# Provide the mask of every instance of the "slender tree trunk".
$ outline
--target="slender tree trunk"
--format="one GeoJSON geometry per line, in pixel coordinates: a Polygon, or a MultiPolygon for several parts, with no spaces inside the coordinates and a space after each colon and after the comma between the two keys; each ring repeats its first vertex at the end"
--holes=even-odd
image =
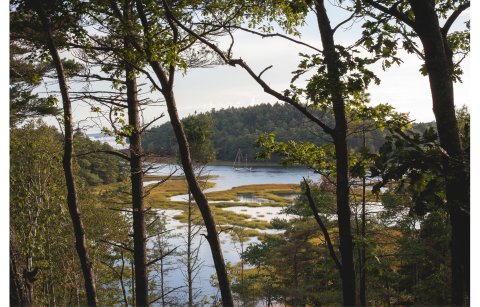
{"type": "MultiPolygon", "coordinates": [[[[128,114],[128,119],[129,125],[134,129],[130,138],[130,170],[132,197],[133,221],[134,260],[135,269],[136,301],[136,306],[148,306],[148,281],[146,243],[146,233],[145,216],[144,199],[142,158],[143,152],[141,142],[139,103],[137,95],[137,86],[135,73],[132,67],[126,64],[126,75],[128,114]]],[[[126,47],[130,45],[127,42],[126,47]]]]}
{"type": "Polygon", "coordinates": [[[124,301],[125,307],[128,307],[128,300],[124,283],[124,277],[123,279],[125,267],[125,261],[123,253],[123,251],[121,251],[121,260],[122,266],[121,264],[120,279],[120,284],[124,301]]]}
{"type": "Polygon", "coordinates": [[[160,258],[161,256],[160,263],[160,267],[161,285],[161,295],[162,307],[166,307],[165,295],[166,295],[164,279],[165,274],[164,269],[164,263],[163,246],[161,246],[160,249],[160,258]]]}
{"type": "Polygon", "coordinates": [[[345,110],[345,102],[341,94],[341,84],[338,66],[338,56],[335,50],[335,45],[332,30],[328,16],[326,12],[323,0],[316,1],[317,19],[323,47],[323,52],[327,66],[327,75],[334,90],[332,94],[333,110],[335,118],[335,127],[333,135],[335,149],[337,178],[336,180],[337,211],[340,242],[340,248],[342,268],[341,272],[343,296],[343,302],[345,306],[351,306],[355,305],[356,296],[355,285],[355,274],[353,258],[353,245],[351,229],[349,198],[348,159],[348,152],[346,138],[347,130],[347,126],[345,110]],[[338,89],[337,93],[334,89],[338,89]]]}
{"type": "MultiPolygon", "coordinates": [[[[55,307],[56,307],[56,299],[54,281],[53,279],[54,275],[53,270],[53,266],[49,266],[49,272],[48,281],[49,289],[48,293],[49,297],[49,302],[50,306],[55,307]]],[[[53,263],[51,252],[51,237],[47,228],[47,240],[46,244],[48,261],[49,263],[53,263]]]]}
{"type": "Polygon", "coordinates": [[[65,175],[67,191],[67,202],[71,219],[73,225],[76,243],[76,248],[80,261],[84,280],[88,306],[98,306],[94,279],[91,262],[89,258],[84,229],[77,202],[76,186],[73,171],[73,129],[72,108],[70,98],[68,92],[68,88],[63,66],[56,46],[53,37],[48,19],[42,7],[37,2],[36,6],[46,38],[46,42],[56,70],[58,80],[63,103],[64,117],[64,145],[63,166],[65,175]]]}
{"type": "Polygon", "coordinates": [[[425,56],[425,62],[428,73],[433,103],[433,109],[436,120],[437,129],[441,145],[448,155],[444,157],[443,162],[446,184],[446,195],[452,232],[451,244],[452,272],[452,303],[459,306],[465,304],[465,298],[469,299],[470,259],[470,214],[469,189],[462,147],[460,140],[455,111],[452,71],[453,70],[452,53],[445,38],[442,34],[435,8],[435,1],[417,1],[409,0],[415,16],[415,26],[424,48],[425,56]]]}
{"type": "MultiPolygon", "coordinates": [[[[125,61],[125,70],[127,94],[128,123],[132,130],[129,137],[130,143],[129,149],[130,155],[130,174],[131,184],[133,220],[134,263],[135,287],[135,306],[149,306],[148,293],[148,274],[147,265],[146,234],[143,178],[143,151],[141,141],[140,104],[138,97],[137,81],[136,72],[131,62],[131,58],[125,61]]],[[[133,29],[133,1],[125,0],[123,4],[124,19],[127,25],[128,30],[133,29]]],[[[127,33],[124,38],[124,46],[125,50],[133,50],[134,37],[127,33]]]]}
{"type": "MultiPolygon", "coordinates": [[[[203,218],[207,233],[206,239],[209,243],[213,258],[221,293],[223,306],[233,306],[233,298],[231,292],[230,285],[218,235],[215,222],[207,200],[199,185],[193,169],[188,143],[177,111],[175,99],[172,90],[164,92],[164,95],[167,106],[171,124],[173,128],[179,147],[179,151],[183,168],[188,184],[190,190],[197,204],[203,218]]],[[[158,65],[154,70],[158,71],[158,65]]],[[[162,81],[162,85],[168,83],[162,81]]]]}
{"type": "MultiPolygon", "coordinates": [[[[242,232],[242,237],[240,238],[241,252],[241,258],[240,256],[241,262],[241,291],[242,297],[243,307],[246,307],[247,305],[247,300],[245,297],[245,282],[244,278],[245,272],[245,267],[243,253],[244,255],[244,241],[243,234],[242,232]]],[[[243,228],[242,231],[243,233],[243,228]]]]}
{"type": "MultiPolygon", "coordinates": [[[[367,176],[363,175],[362,180],[362,201],[361,224],[361,237],[362,237],[360,269],[360,289],[359,287],[360,295],[360,302],[361,306],[366,306],[366,245],[365,247],[366,241],[366,177],[367,176]]],[[[363,143],[363,147],[366,149],[365,129],[363,129],[362,132],[363,143]]]]}
{"type": "Polygon", "coordinates": [[[133,262],[131,262],[131,280],[132,302],[132,306],[135,307],[136,305],[136,297],[135,286],[136,288],[135,281],[135,267],[133,262]]]}
{"type": "MultiPolygon", "coordinates": [[[[175,97],[173,91],[175,68],[172,64],[168,66],[168,75],[160,62],[153,60],[151,47],[147,43],[146,51],[147,57],[151,66],[161,85],[170,120],[179,148],[179,152],[184,173],[188,183],[189,189],[195,200],[202,216],[207,232],[206,238],[210,246],[219,284],[223,306],[233,306],[233,299],[229,281],[218,234],[216,229],[216,225],[206,197],[202,191],[194,172],[188,142],[181,122],[177,111],[175,97]]],[[[147,17],[144,11],[142,3],[137,0],[137,11],[143,26],[145,35],[149,35],[150,31],[147,17]]],[[[167,11],[167,18],[172,30],[173,37],[173,41],[178,40],[178,30],[171,19],[170,13],[167,11]]],[[[167,3],[163,2],[165,9],[167,3]]]]}
{"type": "Polygon", "coordinates": [[[192,257],[192,199],[190,191],[188,189],[188,223],[187,228],[188,226],[187,233],[187,272],[188,294],[188,306],[191,307],[193,306],[193,290],[192,257]]]}

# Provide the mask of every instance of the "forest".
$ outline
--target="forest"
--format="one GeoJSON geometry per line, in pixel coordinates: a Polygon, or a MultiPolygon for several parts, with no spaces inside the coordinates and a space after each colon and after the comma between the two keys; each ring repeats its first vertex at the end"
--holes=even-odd
{"type": "MultiPolygon", "coordinates": [[[[470,55],[470,0],[261,0],[200,0],[184,1],[162,0],[10,0],[9,185],[9,306],[372,306],[475,306],[470,289],[470,109],[458,97],[458,84],[470,77],[464,70],[470,55]],[[419,123],[414,112],[400,112],[400,105],[379,100],[374,92],[388,81],[384,72],[408,68],[410,77],[421,76],[425,82],[417,85],[429,94],[418,103],[429,107],[431,122],[419,123]],[[241,92],[261,97],[266,103],[233,107],[223,95],[241,92]],[[274,67],[276,40],[285,49],[293,48],[296,57],[284,57],[274,67]],[[115,139],[115,147],[87,136],[99,133],[115,139]],[[234,161],[239,148],[252,164],[218,163],[234,161]],[[296,68],[284,76],[278,66],[292,62],[296,68]],[[273,44],[257,48],[254,38],[273,44]],[[238,73],[249,81],[248,86],[235,79],[238,73]],[[225,85],[230,82],[243,87],[239,91],[225,85]],[[222,100],[219,107],[211,107],[214,98],[222,100]]],[[[397,83],[401,96],[417,90],[397,83]]]]}
{"type": "MultiPolygon", "coordinates": [[[[322,132],[318,133],[315,129],[315,125],[299,113],[291,105],[275,103],[277,104],[261,104],[249,107],[214,110],[205,113],[191,115],[190,117],[198,116],[202,121],[212,121],[212,149],[215,153],[215,159],[221,161],[234,161],[239,148],[242,154],[251,157],[251,163],[260,151],[255,145],[257,139],[264,134],[273,133],[278,141],[286,141],[307,142],[319,146],[328,142],[328,137],[322,132]]],[[[158,155],[174,157],[178,153],[172,126],[168,122],[146,131],[142,140],[145,151],[158,155]]],[[[370,129],[366,131],[367,149],[375,153],[385,141],[386,132],[379,129],[370,129]]],[[[363,145],[363,141],[361,136],[354,134],[347,140],[350,150],[359,150],[363,145]]],[[[415,132],[422,133],[427,128],[436,126],[433,122],[425,123],[413,122],[411,129],[415,132]]],[[[334,119],[326,113],[324,117],[325,122],[332,123],[334,119]]],[[[280,157],[277,155],[268,160],[274,162],[280,162],[280,157]]],[[[189,117],[183,119],[188,121],[189,117]]]]}

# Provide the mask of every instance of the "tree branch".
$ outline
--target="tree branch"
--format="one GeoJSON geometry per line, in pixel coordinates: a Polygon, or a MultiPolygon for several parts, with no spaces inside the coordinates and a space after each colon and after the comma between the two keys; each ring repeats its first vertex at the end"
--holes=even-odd
{"type": "Polygon", "coordinates": [[[470,1],[467,2],[461,5],[449,16],[442,29],[441,28],[442,34],[445,38],[446,37],[451,27],[456,20],[461,14],[464,11],[470,7],[470,1]]]}
{"type": "Polygon", "coordinates": [[[355,13],[353,13],[350,17],[341,22],[336,26],[332,29],[332,34],[336,32],[336,30],[346,23],[353,19],[355,17],[355,13]]]}
{"type": "Polygon", "coordinates": [[[123,249],[124,249],[132,253],[134,252],[133,249],[132,249],[128,247],[123,244],[119,244],[105,240],[100,239],[99,242],[105,243],[110,245],[113,246],[123,249]]]}
{"type": "Polygon", "coordinates": [[[150,261],[145,265],[149,266],[163,259],[174,252],[178,247],[179,246],[177,246],[166,253],[161,255],[161,256],[150,261]]]}
{"type": "Polygon", "coordinates": [[[391,6],[393,7],[388,8],[380,4],[373,0],[363,0],[368,4],[369,4],[380,11],[384,13],[392,16],[397,18],[415,30],[416,29],[414,21],[411,20],[408,16],[401,12],[397,10],[397,6],[402,1],[400,1],[391,6]]]}
{"type": "Polygon", "coordinates": [[[320,217],[312,196],[311,193],[310,187],[306,179],[304,177],[303,179],[306,186],[306,197],[307,195],[309,205],[317,222],[321,229],[324,235],[330,254],[334,261],[336,265],[338,270],[341,272],[342,270],[342,266],[337,256],[332,244],[328,231],[320,217]]]}
{"type": "Polygon", "coordinates": [[[263,38],[275,37],[279,37],[288,40],[297,44],[302,45],[316,51],[320,53],[323,51],[313,46],[301,41],[279,33],[260,33],[260,32],[245,28],[238,26],[225,26],[229,28],[237,29],[250,33],[254,34],[263,38]]]}
{"type": "Polygon", "coordinates": [[[328,134],[333,135],[333,129],[328,126],[315,116],[307,110],[306,106],[304,106],[298,102],[294,99],[284,95],[274,90],[261,78],[261,74],[259,75],[255,74],[249,66],[241,59],[231,59],[226,56],[216,45],[201,37],[192,30],[180,23],[171,12],[167,6],[165,6],[166,14],[181,28],[188,33],[196,38],[203,43],[209,47],[221,57],[227,65],[228,64],[234,66],[238,65],[247,71],[251,76],[263,89],[267,93],[282,101],[289,103],[302,113],[308,118],[319,126],[328,134]]]}
{"type": "Polygon", "coordinates": [[[119,157],[128,161],[130,161],[130,157],[127,156],[127,155],[117,151],[107,150],[97,150],[93,151],[83,153],[77,154],[75,155],[78,157],[79,157],[91,154],[98,153],[104,153],[114,155],[119,157]]]}

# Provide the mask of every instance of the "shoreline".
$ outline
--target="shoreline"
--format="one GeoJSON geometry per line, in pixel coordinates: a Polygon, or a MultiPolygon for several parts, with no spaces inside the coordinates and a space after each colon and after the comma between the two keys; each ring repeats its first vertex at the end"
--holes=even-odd
{"type": "MultiPolygon", "coordinates": [[[[305,167],[293,165],[294,166],[285,166],[280,163],[274,162],[269,162],[257,161],[255,162],[242,163],[240,167],[271,167],[294,168],[305,168],[305,167]]],[[[150,163],[176,164],[179,164],[178,160],[174,157],[151,157],[145,156],[145,162],[150,163]]],[[[235,162],[233,161],[215,160],[207,163],[208,166],[233,166],[235,162]]]]}

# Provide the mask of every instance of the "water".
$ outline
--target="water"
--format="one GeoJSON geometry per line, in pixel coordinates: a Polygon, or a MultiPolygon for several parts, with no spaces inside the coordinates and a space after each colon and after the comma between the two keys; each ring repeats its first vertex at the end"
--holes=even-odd
{"type": "MultiPolygon", "coordinates": [[[[303,179],[303,177],[311,179],[315,181],[319,181],[319,175],[310,170],[303,168],[287,168],[279,166],[271,166],[267,167],[261,166],[257,167],[252,165],[252,171],[235,171],[232,166],[226,166],[208,165],[202,173],[202,175],[218,176],[210,181],[215,183],[214,188],[206,189],[205,192],[227,190],[237,186],[257,184],[299,184],[303,179]]],[[[152,175],[169,175],[179,167],[171,164],[156,164],[157,168],[148,173],[152,175]]],[[[183,171],[179,170],[174,175],[183,175],[183,171]]],[[[151,180],[148,184],[155,182],[151,180]]]]}
{"type": "MultiPolygon", "coordinates": [[[[202,175],[216,176],[211,181],[215,183],[214,187],[204,191],[206,192],[226,190],[237,186],[257,184],[297,184],[302,181],[303,177],[318,181],[320,177],[310,170],[303,168],[285,168],[277,166],[265,167],[252,167],[252,171],[236,171],[230,166],[207,166],[202,175]]],[[[264,203],[263,207],[254,207],[238,206],[222,209],[239,213],[248,214],[254,219],[266,221],[271,221],[274,217],[287,218],[289,217],[281,213],[282,208],[268,206],[269,200],[259,198],[252,194],[239,194],[239,202],[251,202],[264,203]]],[[[218,295],[218,289],[211,286],[210,279],[215,273],[211,252],[208,243],[204,239],[198,254],[203,264],[197,276],[194,286],[202,291],[200,297],[218,295]]],[[[184,239],[186,232],[186,225],[173,218],[180,210],[158,210],[166,215],[167,229],[172,229],[173,237],[167,242],[173,247],[177,246],[182,250],[186,250],[186,244],[184,239]]],[[[232,264],[240,262],[240,245],[229,233],[221,232],[220,237],[223,254],[226,262],[232,264]]],[[[167,286],[173,288],[185,285],[184,275],[185,267],[181,265],[178,259],[170,259],[172,269],[166,277],[167,286]]],[[[164,164],[158,164],[156,169],[148,174],[157,175],[168,175],[179,166],[164,164]]],[[[186,288],[178,291],[174,294],[182,301],[186,300],[186,288]]],[[[172,201],[187,201],[187,195],[178,195],[171,198],[172,201]]],[[[244,244],[244,248],[259,240],[255,237],[251,237],[244,244]]],[[[198,235],[194,241],[194,245],[198,244],[203,237],[198,235]]],[[[271,229],[262,231],[268,233],[279,233],[279,231],[271,229]]],[[[293,199],[295,194],[287,194],[288,198],[293,199]]],[[[174,175],[183,175],[182,171],[177,171],[174,175]]],[[[156,181],[151,181],[145,184],[151,184],[156,181]]]]}
{"type": "MultiPolygon", "coordinates": [[[[197,300],[204,297],[208,298],[219,295],[217,288],[211,285],[211,277],[216,274],[209,244],[201,234],[207,234],[203,228],[198,235],[193,240],[193,248],[197,247],[200,243],[200,247],[198,252],[199,262],[202,263],[196,274],[193,286],[195,291],[199,293],[197,300]]],[[[178,301],[180,306],[186,305],[187,298],[186,275],[186,267],[182,260],[182,256],[169,256],[165,267],[168,271],[165,277],[165,284],[169,289],[184,287],[169,294],[170,298],[175,297],[178,301]]],[[[183,252],[187,250],[186,241],[186,237],[187,229],[186,224],[180,222],[173,217],[181,212],[181,210],[166,210],[156,209],[158,214],[163,214],[166,218],[167,228],[172,236],[168,241],[169,246],[167,249],[177,248],[177,252],[183,252]]],[[[240,261],[241,246],[239,242],[233,238],[231,234],[222,231],[219,235],[224,259],[226,263],[234,264],[240,261]]],[[[258,241],[257,237],[250,237],[244,243],[244,249],[249,245],[258,241]]],[[[147,243],[148,250],[153,247],[154,238],[147,243]]],[[[153,277],[152,272],[149,276],[153,277]]]]}
{"type": "Polygon", "coordinates": [[[280,218],[288,220],[292,217],[282,213],[283,208],[279,207],[273,207],[266,205],[267,206],[257,207],[235,206],[224,208],[222,210],[231,211],[240,214],[246,214],[250,215],[252,219],[263,221],[271,222],[273,218],[280,218]]]}

